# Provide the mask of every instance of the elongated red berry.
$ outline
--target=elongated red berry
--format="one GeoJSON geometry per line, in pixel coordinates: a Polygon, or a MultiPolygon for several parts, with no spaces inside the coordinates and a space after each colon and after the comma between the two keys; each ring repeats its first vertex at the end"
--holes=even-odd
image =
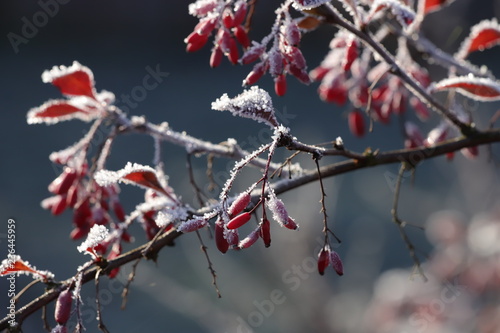
{"type": "Polygon", "coordinates": [[[233,230],[231,229],[236,229],[240,227],[246,223],[251,219],[251,214],[248,212],[244,212],[231,219],[228,223],[227,226],[228,229],[233,230]]]}
{"type": "Polygon", "coordinates": [[[218,249],[222,254],[226,253],[229,248],[229,244],[225,237],[224,236],[224,226],[223,226],[221,221],[217,221],[215,224],[215,239],[216,245],[218,249]]]}
{"type": "Polygon", "coordinates": [[[299,227],[295,220],[290,217],[289,216],[287,223],[284,224],[285,227],[292,230],[297,230],[299,227]]]}
{"type": "Polygon", "coordinates": [[[215,68],[219,66],[222,60],[223,54],[223,53],[220,48],[221,47],[215,46],[212,51],[210,59],[210,66],[213,68],[215,68]]]}
{"type": "Polygon", "coordinates": [[[49,184],[48,189],[51,192],[55,194],[62,194],[67,193],[69,189],[75,180],[77,176],[77,174],[73,169],[69,168],[65,168],[65,170],[55,179],[49,184]]]}
{"type": "Polygon", "coordinates": [[[330,262],[336,273],[340,276],[342,276],[344,272],[343,268],[343,264],[341,259],[337,252],[336,252],[332,250],[330,252],[330,262]]]}
{"type": "Polygon", "coordinates": [[[250,194],[246,192],[243,192],[235,199],[231,205],[228,210],[228,214],[231,218],[240,213],[247,207],[250,202],[251,198],[250,194]]]}
{"type": "Polygon", "coordinates": [[[266,218],[261,221],[260,230],[260,235],[263,240],[265,247],[269,247],[271,244],[270,225],[270,223],[268,219],[266,218]]]}
{"type": "Polygon", "coordinates": [[[67,206],[73,208],[77,202],[78,198],[78,184],[76,183],[69,188],[67,195],[67,206]]]}
{"type": "Polygon", "coordinates": [[[325,270],[328,265],[329,265],[330,259],[330,254],[329,249],[323,248],[322,249],[318,255],[318,261],[317,263],[318,271],[320,275],[324,275],[325,270]]]}
{"type": "Polygon", "coordinates": [[[212,18],[207,18],[200,20],[200,22],[195,26],[194,31],[200,35],[207,35],[211,33],[214,29],[216,24],[216,20],[212,18]]]}
{"type": "Polygon", "coordinates": [[[187,53],[188,52],[193,52],[197,51],[203,47],[206,43],[209,35],[201,35],[197,32],[193,32],[184,40],[187,45],[186,48],[187,53]]]}
{"type": "Polygon", "coordinates": [[[54,203],[54,204],[51,208],[51,213],[54,215],[58,215],[60,214],[66,209],[67,205],[67,196],[65,195],[59,195],[55,197],[57,198],[54,203]]]}
{"type": "Polygon", "coordinates": [[[362,137],[365,133],[365,125],[362,113],[358,110],[357,110],[350,112],[348,116],[348,122],[350,131],[356,136],[358,137],[362,137]]]}
{"type": "Polygon", "coordinates": [[[230,29],[234,27],[234,23],[235,23],[233,15],[230,9],[228,8],[226,8],[223,13],[222,18],[223,23],[226,28],[230,29]]]}
{"type": "Polygon", "coordinates": [[[68,320],[70,316],[71,312],[72,302],[72,293],[67,289],[66,289],[59,294],[56,304],[54,317],[55,315],[55,320],[60,324],[65,324],[68,320]]]}
{"type": "Polygon", "coordinates": [[[259,239],[260,227],[259,227],[254,230],[245,238],[239,242],[238,247],[238,248],[243,249],[249,248],[251,246],[259,239]]]}
{"type": "Polygon", "coordinates": [[[358,45],[355,39],[349,42],[346,49],[346,53],[344,58],[342,64],[344,71],[349,71],[354,61],[358,56],[358,45]]]}
{"type": "Polygon", "coordinates": [[[122,222],[125,221],[125,213],[123,207],[120,202],[116,199],[117,200],[113,200],[112,205],[113,211],[118,220],[122,222]]]}
{"type": "Polygon", "coordinates": [[[247,76],[244,80],[243,83],[245,85],[252,85],[256,83],[263,75],[266,71],[268,67],[267,63],[266,62],[262,62],[257,64],[253,67],[253,69],[247,76]]]}
{"type": "Polygon", "coordinates": [[[275,77],[274,82],[275,91],[278,96],[284,96],[286,93],[287,88],[286,75],[284,74],[282,74],[275,77]]]}
{"type": "Polygon", "coordinates": [[[250,40],[246,31],[241,25],[239,25],[235,27],[234,26],[233,31],[234,35],[239,43],[245,48],[249,47],[250,45],[250,40]]]}
{"type": "Polygon", "coordinates": [[[243,23],[247,13],[247,5],[245,1],[241,1],[237,3],[237,4],[234,11],[233,23],[237,26],[242,24],[243,23]]]}

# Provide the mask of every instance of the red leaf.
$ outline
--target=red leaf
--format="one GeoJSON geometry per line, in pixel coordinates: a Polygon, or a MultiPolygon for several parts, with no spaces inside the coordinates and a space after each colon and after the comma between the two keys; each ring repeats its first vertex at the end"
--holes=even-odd
{"type": "Polygon", "coordinates": [[[54,67],[49,71],[45,71],[42,75],[43,82],[47,83],[51,83],[59,89],[62,94],[72,96],[86,96],[95,99],[95,94],[93,74],[91,70],[75,61],[72,66],[68,67],[64,66],[54,67]]]}
{"type": "Polygon", "coordinates": [[[430,12],[436,11],[440,9],[444,6],[451,4],[454,0],[423,0],[424,2],[424,15],[430,12]]]}
{"type": "Polygon", "coordinates": [[[496,20],[497,19],[491,20],[485,20],[472,27],[470,34],[464,41],[461,46],[458,55],[460,58],[464,59],[471,53],[477,51],[482,51],[486,49],[490,48],[496,45],[500,44],[500,26],[496,20]]]}
{"type": "Polygon", "coordinates": [[[54,124],[60,121],[71,120],[69,119],[78,118],[82,120],[89,120],[93,118],[87,109],[79,107],[68,101],[64,100],[51,100],[36,108],[31,109],[28,113],[27,118],[27,122],[30,124],[43,123],[50,124],[54,124]]]}
{"type": "Polygon", "coordinates": [[[149,188],[162,193],[168,195],[159,182],[156,175],[153,171],[134,171],[123,176],[121,178],[129,181],[141,186],[149,188]]]}
{"type": "Polygon", "coordinates": [[[445,79],[439,82],[435,83],[431,90],[432,92],[454,89],[466,96],[473,99],[481,101],[494,101],[500,99],[500,82],[495,81],[488,78],[478,78],[471,76],[464,76],[460,77],[457,77],[445,79]]]}
{"type": "Polygon", "coordinates": [[[2,276],[14,273],[21,274],[19,273],[31,274],[36,277],[41,277],[44,279],[54,278],[53,274],[47,271],[40,271],[33,267],[27,262],[21,259],[20,255],[9,255],[8,258],[3,260],[0,264],[0,276],[2,276]]]}

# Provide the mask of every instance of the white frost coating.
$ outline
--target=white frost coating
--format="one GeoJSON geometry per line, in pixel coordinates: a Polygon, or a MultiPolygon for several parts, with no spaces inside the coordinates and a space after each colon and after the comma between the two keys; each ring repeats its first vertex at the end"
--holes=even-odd
{"type": "Polygon", "coordinates": [[[72,74],[78,71],[81,71],[87,74],[89,78],[92,85],[94,85],[94,77],[92,71],[88,67],[81,65],[78,61],[74,61],[72,65],[68,67],[63,65],[59,66],[55,66],[50,70],[45,70],[42,74],[42,81],[45,83],[50,83],[54,80],[64,76],[72,74]]]}
{"type": "Polygon", "coordinates": [[[92,100],[84,96],[79,97],[75,97],[68,100],[56,99],[58,100],[50,100],[41,105],[41,106],[30,109],[27,115],[27,124],[35,124],[44,123],[50,125],[55,124],[61,121],[65,121],[73,119],[79,119],[83,121],[88,122],[96,118],[101,114],[101,110],[94,108],[96,104],[91,102],[92,100]],[[65,115],[57,116],[38,116],[49,108],[58,105],[66,105],[69,107],[73,107],[79,109],[65,115]]]}
{"type": "Polygon", "coordinates": [[[182,222],[177,228],[178,231],[185,233],[195,231],[206,226],[208,222],[204,218],[197,216],[192,219],[182,222]]]}
{"type": "Polygon", "coordinates": [[[375,0],[371,8],[369,15],[369,17],[375,16],[381,9],[386,8],[390,9],[395,16],[403,27],[405,27],[409,25],[415,20],[416,14],[411,8],[403,4],[399,1],[393,0],[375,0]]]}
{"type": "Polygon", "coordinates": [[[79,246],[77,248],[78,251],[85,254],[89,254],[91,255],[93,254],[89,252],[86,250],[90,248],[92,249],[94,248],[108,237],[109,233],[108,229],[105,226],[101,225],[94,225],[90,230],[86,240],[79,246]]]}
{"type": "Polygon", "coordinates": [[[233,115],[252,119],[256,121],[266,123],[272,127],[274,127],[278,125],[277,121],[275,117],[271,97],[265,90],[261,89],[257,86],[253,86],[234,98],[229,98],[227,94],[222,95],[221,97],[211,104],[212,110],[225,111],[230,111],[233,115]]]}
{"type": "MultiPolygon", "coordinates": [[[[30,265],[28,261],[23,260],[20,255],[13,255],[9,254],[6,259],[3,260],[0,264],[0,273],[8,270],[14,266],[17,261],[29,268],[26,270],[22,270],[13,272],[18,276],[22,274],[28,275],[32,275],[35,277],[41,277],[45,279],[50,279],[54,278],[54,274],[48,271],[38,270],[34,266],[30,265]]],[[[1,275],[6,275],[12,273],[7,273],[5,274],[0,274],[1,275]]]]}
{"type": "Polygon", "coordinates": [[[175,207],[170,209],[168,208],[158,212],[157,217],[155,221],[158,227],[162,228],[163,227],[173,222],[186,219],[188,215],[186,209],[182,207],[175,207]]]}
{"type": "MultiPolygon", "coordinates": [[[[472,44],[480,34],[486,31],[490,30],[494,30],[499,36],[496,40],[492,40],[488,43],[488,47],[492,47],[492,46],[500,44],[500,25],[496,19],[494,18],[490,20],[484,20],[480,22],[471,28],[471,31],[469,35],[462,43],[456,55],[459,59],[465,59],[471,51],[470,48],[472,44]]],[[[478,48],[481,52],[485,48],[478,48]]]]}
{"type": "Polygon", "coordinates": [[[121,179],[130,173],[137,172],[152,172],[156,174],[156,171],[152,167],[146,166],[140,164],[128,162],[124,168],[117,171],[101,170],[96,173],[94,177],[97,183],[101,186],[107,186],[114,183],[121,182],[128,184],[136,184],[135,182],[125,179],[121,179]]]}
{"type": "Polygon", "coordinates": [[[487,78],[479,78],[472,75],[463,76],[448,78],[432,84],[428,89],[432,92],[455,89],[460,93],[472,99],[480,101],[493,101],[500,100],[500,82],[487,78]]]}
{"type": "Polygon", "coordinates": [[[319,6],[323,4],[328,3],[331,1],[329,0],[294,0],[293,3],[293,7],[300,10],[311,9],[319,6]]]}

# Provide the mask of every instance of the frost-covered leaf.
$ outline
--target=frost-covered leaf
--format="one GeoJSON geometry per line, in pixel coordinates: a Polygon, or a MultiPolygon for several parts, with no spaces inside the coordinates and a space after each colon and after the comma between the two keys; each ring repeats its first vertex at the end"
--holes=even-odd
{"type": "Polygon", "coordinates": [[[298,9],[301,10],[305,10],[314,8],[326,3],[330,2],[330,0],[294,0],[293,2],[293,6],[298,9]]]}
{"type": "Polygon", "coordinates": [[[135,163],[133,164],[129,162],[123,169],[117,171],[101,170],[95,174],[95,179],[99,185],[104,186],[114,183],[121,182],[136,185],[147,189],[151,189],[164,194],[168,196],[168,194],[163,187],[157,177],[157,173],[153,168],[135,163]]]}
{"type": "Polygon", "coordinates": [[[60,121],[64,121],[72,119],[79,119],[85,121],[89,121],[95,118],[100,113],[87,107],[77,99],[72,99],[70,100],[51,100],[38,107],[31,109],[27,115],[27,120],[28,124],[39,124],[37,123],[55,124],[60,121]]]}
{"type": "Polygon", "coordinates": [[[500,100],[500,82],[487,78],[478,78],[470,75],[468,76],[464,76],[445,79],[434,84],[430,88],[431,92],[441,91],[455,89],[460,93],[470,98],[480,101],[491,101],[500,100]]]}
{"type": "Polygon", "coordinates": [[[233,98],[229,98],[227,94],[225,94],[211,104],[213,110],[224,111],[230,111],[233,115],[252,119],[261,122],[267,123],[269,126],[274,127],[278,126],[278,122],[275,116],[273,107],[270,95],[266,91],[255,86],[254,86],[247,90],[246,90],[241,94],[233,98]]]}
{"type": "Polygon", "coordinates": [[[430,12],[433,12],[438,10],[445,6],[449,5],[450,4],[456,0],[419,0],[423,2],[423,11],[424,15],[430,12]]]}
{"type": "Polygon", "coordinates": [[[44,83],[50,83],[57,87],[61,92],[62,94],[70,96],[86,96],[95,99],[95,93],[93,73],[88,67],[82,65],[75,60],[72,65],[68,67],[64,66],[55,66],[50,70],[46,70],[42,75],[42,79],[44,83]]]}
{"type": "Polygon", "coordinates": [[[500,44],[500,26],[495,18],[491,20],[484,20],[472,27],[469,35],[463,42],[457,54],[458,58],[464,59],[471,53],[477,51],[482,51],[486,49],[494,46],[500,44]]]}
{"type": "Polygon", "coordinates": [[[26,261],[22,260],[19,255],[9,255],[8,258],[3,260],[0,265],[0,276],[2,276],[14,273],[18,275],[23,274],[30,274],[36,277],[40,277],[44,279],[51,279],[55,276],[51,272],[45,271],[41,271],[32,266],[26,261]]]}
{"type": "Polygon", "coordinates": [[[403,4],[399,1],[393,0],[375,0],[368,15],[367,21],[370,21],[376,14],[385,9],[390,10],[393,15],[398,19],[402,26],[407,26],[411,24],[415,19],[416,13],[409,7],[403,4]]]}
{"type": "Polygon", "coordinates": [[[94,248],[104,241],[108,237],[109,233],[108,229],[102,225],[94,225],[90,230],[86,240],[79,246],[76,248],[79,252],[96,256],[95,251],[94,253],[94,248]]]}

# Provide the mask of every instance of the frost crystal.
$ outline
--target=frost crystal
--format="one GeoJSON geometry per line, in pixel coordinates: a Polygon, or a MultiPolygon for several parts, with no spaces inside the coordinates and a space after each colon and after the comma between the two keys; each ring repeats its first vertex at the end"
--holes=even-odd
{"type": "Polygon", "coordinates": [[[96,246],[107,238],[109,234],[108,230],[105,226],[101,225],[94,225],[90,230],[86,240],[79,246],[77,248],[78,251],[83,253],[86,254],[93,254],[87,250],[92,249],[96,247],[96,246]]]}
{"type": "Polygon", "coordinates": [[[227,94],[222,95],[220,98],[213,102],[211,106],[213,110],[224,111],[230,111],[234,116],[238,116],[255,120],[255,121],[267,123],[269,126],[274,127],[278,126],[278,123],[274,113],[271,97],[265,90],[261,89],[256,86],[252,86],[249,90],[246,90],[241,94],[233,98],[229,98],[227,94]]]}
{"type": "Polygon", "coordinates": [[[188,215],[185,208],[181,207],[177,207],[170,209],[166,209],[158,212],[157,217],[155,221],[157,225],[161,228],[175,221],[183,220],[187,218],[188,215]]]}
{"type": "Polygon", "coordinates": [[[490,48],[496,45],[500,44],[500,25],[495,18],[491,20],[484,20],[472,27],[469,35],[463,42],[459,50],[456,55],[458,57],[461,59],[465,59],[471,52],[478,51],[482,51],[487,48],[490,48]]]}
{"type": "Polygon", "coordinates": [[[81,65],[78,61],[74,61],[72,65],[68,67],[63,65],[59,66],[54,66],[51,70],[47,70],[42,73],[42,81],[45,83],[50,83],[57,79],[67,75],[69,75],[80,71],[84,73],[88,76],[92,83],[94,83],[94,79],[92,71],[88,67],[81,65]]]}
{"type": "Polygon", "coordinates": [[[134,184],[134,182],[122,178],[127,175],[134,172],[148,172],[157,173],[152,167],[141,165],[142,164],[128,162],[124,168],[117,171],[101,170],[96,173],[95,178],[96,182],[101,186],[107,186],[111,184],[116,183],[120,181],[127,183],[134,184]]]}
{"type": "Polygon", "coordinates": [[[309,9],[311,9],[319,6],[326,3],[330,2],[330,0],[294,0],[293,3],[293,7],[300,10],[309,9]]]}

